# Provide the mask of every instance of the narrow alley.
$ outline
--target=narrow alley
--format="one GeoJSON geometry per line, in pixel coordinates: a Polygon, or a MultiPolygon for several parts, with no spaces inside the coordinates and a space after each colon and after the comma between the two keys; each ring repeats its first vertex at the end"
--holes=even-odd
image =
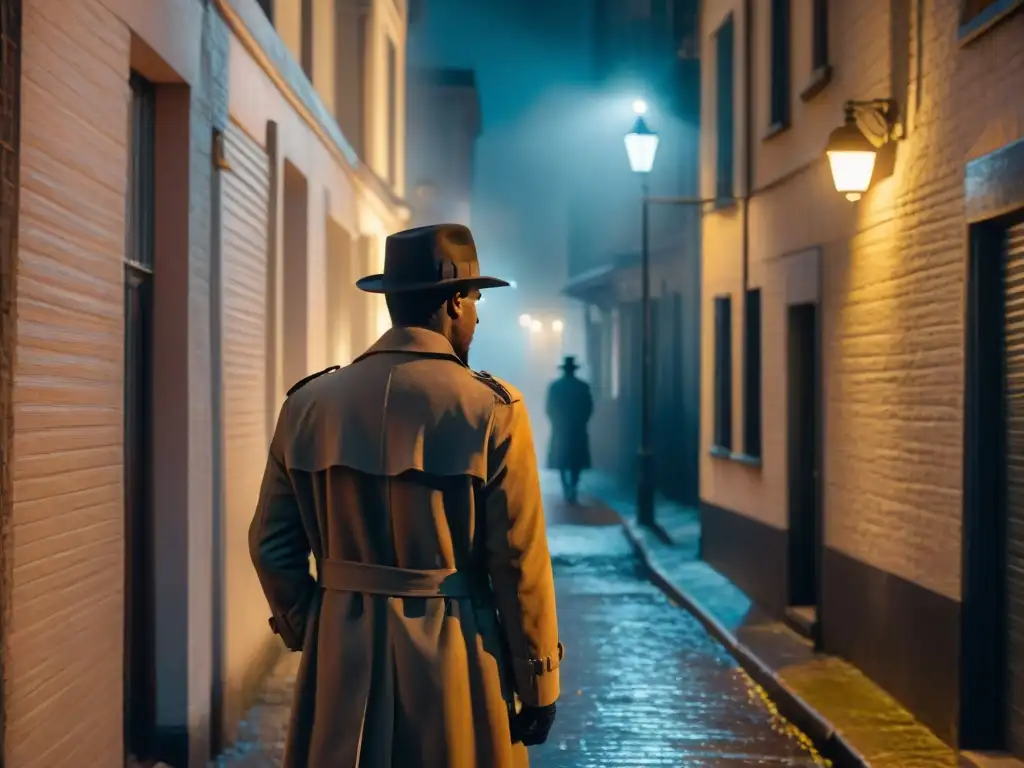
{"type": "MultiPolygon", "coordinates": [[[[775,713],[773,704],[690,614],[673,604],[646,578],[613,512],[595,502],[573,508],[548,500],[549,541],[555,573],[561,634],[568,650],[562,669],[562,692],[555,726],[546,745],[529,750],[534,768],[636,768],[645,767],[808,766],[824,764],[803,735],[775,713]]],[[[242,727],[243,737],[216,765],[220,768],[272,768],[278,765],[284,741],[291,688],[298,662],[297,653],[284,656],[242,727]]]]}

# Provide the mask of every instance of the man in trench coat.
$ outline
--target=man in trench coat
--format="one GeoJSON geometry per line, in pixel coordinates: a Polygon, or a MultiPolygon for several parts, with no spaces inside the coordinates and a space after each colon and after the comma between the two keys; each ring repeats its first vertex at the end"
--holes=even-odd
{"type": "Polygon", "coordinates": [[[472,235],[465,226],[441,225],[404,231],[387,238],[384,273],[359,280],[360,289],[385,295],[394,326],[349,366],[312,375],[292,387],[281,410],[249,536],[250,552],[272,612],[271,624],[290,649],[302,652],[283,768],[515,768],[528,765],[526,746],[544,742],[554,719],[562,648],[558,637],[553,580],[533,441],[522,396],[509,385],[467,366],[480,290],[508,283],[480,275],[472,235]],[[309,553],[315,557],[316,577],[310,575],[309,553]]]}
{"type": "Polygon", "coordinates": [[[567,502],[574,504],[578,501],[578,488],[581,472],[590,467],[591,463],[587,426],[593,411],[593,401],[589,385],[576,376],[577,365],[574,356],[566,356],[562,365],[563,375],[549,386],[546,403],[546,412],[551,424],[551,433],[548,457],[548,468],[559,470],[564,496],[567,502]]]}

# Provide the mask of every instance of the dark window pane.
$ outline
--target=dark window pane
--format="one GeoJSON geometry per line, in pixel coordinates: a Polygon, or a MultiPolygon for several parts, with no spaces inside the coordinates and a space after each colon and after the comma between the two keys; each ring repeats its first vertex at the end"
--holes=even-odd
{"type": "Polygon", "coordinates": [[[716,37],[716,198],[733,198],[734,166],[734,24],[731,16],[720,28],[716,37]]]}
{"type": "Polygon", "coordinates": [[[746,299],[744,353],[744,453],[758,458],[761,454],[762,442],[762,412],[761,407],[762,385],[761,354],[761,289],[754,289],[747,292],[746,299]]]}
{"type": "Polygon", "coordinates": [[[300,64],[309,81],[313,82],[313,63],[314,59],[313,26],[314,22],[313,13],[313,0],[301,0],[300,11],[300,43],[301,49],[300,64]]]}
{"type": "Polygon", "coordinates": [[[732,443],[732,391],[731,298],[726,296],[715,298],[715,335],[714,406],[714,441],[716,446],[731,449],[732,443]]]}
{"type": "Polygon", "coordinates": [[[827,66],[829,62],[828,41],[828,10],[829,0],[814,0],[813,7],[813,39],[812,66],[816,70],[827,66]]]}
{"type": "Polygon", "coordinates": [[[772,126],[784,126],[790,124],[790,0],[772,0],[771,11],[771,111],[770,119],[772,126]]]}

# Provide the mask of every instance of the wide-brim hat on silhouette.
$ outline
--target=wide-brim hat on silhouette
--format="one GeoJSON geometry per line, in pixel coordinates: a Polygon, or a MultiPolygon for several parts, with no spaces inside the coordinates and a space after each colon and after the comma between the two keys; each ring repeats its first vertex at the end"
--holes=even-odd
{"type": "Polygon", "coordinates": [[[577,364],[575,356],[565,356],[560,367],[563,370],[573,371],[578,369],[579,365],[577,364]]]}
{"type": "Polygon", "coordinates": [[[481,275],[475,243],[470,228],[457,224],[436,224],[402,231],[388,236],[385,243],[384,273],[362,277],[355,284],[362,291],[379,294],[395,294],[444,289],[482,289],[509,286],[508,282],[497,278],[481,275]]]}

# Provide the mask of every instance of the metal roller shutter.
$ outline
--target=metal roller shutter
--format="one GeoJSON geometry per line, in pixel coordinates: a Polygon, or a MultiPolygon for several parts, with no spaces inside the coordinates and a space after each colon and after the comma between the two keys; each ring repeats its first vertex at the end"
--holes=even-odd
{"type": "Polygon", "coordinates": [[[1004,249],[1005,346],[1007,456],[1006,476],[1007,484],[1007,537],[1008,657],[1008,739],[1011,752],[1017,757],[1024,757],[1024,223],[1007,228],[1004,249]]]}
{"type": "Polygon", "coordinates": [[[247,531],[255,506],[268,451],[266,336],[267,310],[267,267],[270,164],[265,150],[232,122],[225,132],[226,155],[232,169],[222,175],[222,369],[224,505],[223,537],[224,611],[225,716],[228,723],[237,722],[241,714],[240,687],[250,666],[259,653],[266,636],[266,604],[248,557],[247,531]]]}

